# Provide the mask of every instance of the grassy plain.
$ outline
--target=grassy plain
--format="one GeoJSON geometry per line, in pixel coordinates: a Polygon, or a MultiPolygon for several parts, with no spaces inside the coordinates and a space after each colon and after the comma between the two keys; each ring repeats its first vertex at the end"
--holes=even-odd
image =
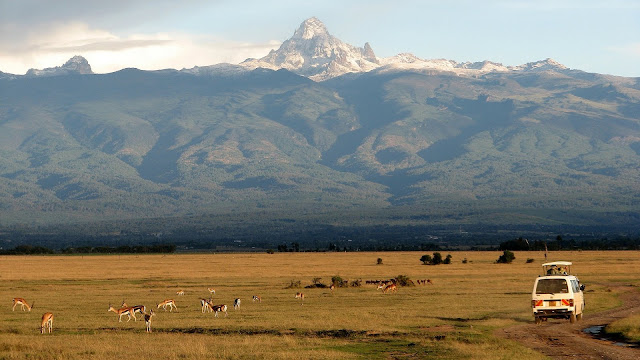
{"type": "MultiPolygon", "coordinates": [[[[426,267],[419,260],[425,252],[372,253],[193,254],[149,255],[0,257],[0,299],[5,299],[6,305],[0,312],[0,359],[136,359],[147,358],[170,359],[333,359],[366,358],[503,359],[541,359],[545,357],[510,341],[492,336],[496,328],[531,322],[530,293],[533,280],[540,272],[543,254],[538,252],[517,252],[513,265],[495,264],[499,252],[452,252],[453,264],[426,267]],[[400,288],[396,294],[383,294],[370,285],[354,288],[337,288],[333,294],[327,289],[285,289],[292,280],[301,280],[305,286],[318,276],[327,284],[335,274],[350,280],[387,279],[402,274],[414,279],[432,279],[433,285],[400,288]],[[144,304],[149,308],[168,297],[176,300],[178,311],[172,313],[159,310],[153,320],[153,333],[147,335],[143,321],[118,322],[116,315],[107,311],[108,304],[144,304]],[[209,297],[208,287],[215,287],[214,303],[229,305],[229,316],[216,318],[211,313],[201,314],[199,299],[209,297]],[[46,310],[55,313],[54,332],[50,335],[39,334],[40,317],[46,310]],[[36,303],[32,312],[11,311],[12,297],[23,297],[36,303]],[[304,304],[293,297],[298,290],[306,293],[304,304]],[[243,299],[240,309],[233,310],[233,298],[243,299]],[[252,295],[261,295],[262,303],[251,302],[252,295]],[[175,295],[180,288],[186,292],[184,296],[175,295]],[[383,265],[376,265],[376,258],[383,258],[383,265]],[[527,258],[535,259],[533,263],[525,264],[527,258]]],[[[574,262],[574,271],[587,286],[585,315],[619,305],[614,284],[640,285],[640,257],[637,252],[585,252],[553,252],[548,260],[569,260],[574,262]]]]}

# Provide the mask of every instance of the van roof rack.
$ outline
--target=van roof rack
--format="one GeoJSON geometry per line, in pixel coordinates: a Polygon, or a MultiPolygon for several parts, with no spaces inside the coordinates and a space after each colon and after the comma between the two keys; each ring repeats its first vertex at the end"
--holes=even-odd
{"type": "Polygon", "coordinates": [[[559,266],[571,266],[572,264],[572,262],[564,261],[558,261],[554,262],[551,262],[542,264],[543,267],[548,266],[554,266],[552,265],[559,266]]]}

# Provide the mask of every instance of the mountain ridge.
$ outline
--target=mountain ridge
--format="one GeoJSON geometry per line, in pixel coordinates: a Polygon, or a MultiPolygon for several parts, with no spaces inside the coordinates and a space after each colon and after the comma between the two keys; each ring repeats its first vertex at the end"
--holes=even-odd
{"type": "MultiPolygon", "coordinates": [[[[157,218],[204,219],[241,217],[245,224],[279,218],[280,224],[313,222],[338,226],[389,225],[515,227],[578,226],[636,229],[640,216],[640,87],[638,79],[608,76],[567,69],[550,59],[524,66],[521,70],[488,71],[500,65],[492,62],[466,63],[457,71],[380,66],[369,72],[348,73],[318,81],[286,69],[250,69],[228,63],[182,70],[143,71],[131,68],[108,74],[65,74],[56,76],[0,77],[0,225],[31,224],[60,224],[157,218]]],[[[300,39],[323,34],[317,23],[313,31],[299,31],[300,39]]],[[[399,61],[409,64],[423,60],[403,53],[399,61]]],[[[439,66],[455,69],[458,63],[438,59],[439,66]]]]}
{"type": "MultiPolygon", "coordinates": [[[[443,59],[422,59],[410,53],[403,53],[386,58],[378,58],[368,41],[362,48],[345,43],[330,34],[325,25],[315,16],[302,22],[291,37],[283,42],[279,48],[258,59],[247,59],[239,64],[217,64],[179,70],[196,75],[226,74],[231,75],[260,68],[275,70],[285,69],[317,81],[322,81],[347,74],[358,74],[375,70],[379,72],[404,70],[451,72],[461,76],[476,76],[492,72],[535,71],[547,71],[564,72],[570,69],[550,58],[514,66],[507,66],[488,60],[477,62],[459,62],[443,59]]],[[[42,69],[30,69],[25,76],[57,76],[71,74],[93,74],[89,63],[81,56],[75,56],[61,66],[42,69]]]]}

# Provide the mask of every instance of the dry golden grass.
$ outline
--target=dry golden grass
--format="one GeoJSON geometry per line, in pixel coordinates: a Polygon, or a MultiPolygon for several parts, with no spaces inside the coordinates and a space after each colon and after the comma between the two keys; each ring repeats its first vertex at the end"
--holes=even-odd
{"type": "MultiPolygon", "coordinates": [[[[0,324],[0,358],[13,359],[138,359],[152,357],[166,359],[243,358],[294,359],[382,358],[407,356],[447,359],[470,358],[510,358],[515,354],[524,359],[541,359],[541,355],[491,335],[494,329],[533,320],[530,308],[531,287],[544,261],[542,253],[517,252],[514,264],[495,264],[499,252],[454,252],[452,265],[424,266],[419,260],[424,252],[383,253],[196,254],[104,256],[40,256],[0,258],[0,297],[7,300],[0,324]],[[352,280],[387,279],[402,274],[414,279],[432,279],[433,285],[400,288],[397,293],[383,294],[370,285],[359,288],[337,288],[333,294],[327,289],[284,289],[291,280],[301,280],[304,286],[317,276],[327,284],[333,275],[352,280]],[[146,334],[143,320],[118,323],[116,314],[107,311],[109,303],[118,306],[124,300],[130,305],[144,304],[149,308],[168,298],[175,299],[178,310],[172,313],[159,309],[152,321],[154,333],[146,334]],[[199,299],[209,297],[208,287],[215,287],[214,303],[229,305],[229,317],[201,313],[199,299]],[[53,335],[39,334],[40,316],[47,311],[55,313],[53,335]],[[12,297],[23,297],[36,303],[32,312],[11,311],[12,297]],[[234,298],[242,298],[241,309],[233,310],[234,298]],[[304,303],[293,297],[298,290],[305,293],[304,303]],[[251,302],[252,295],[261,295],[262,303],[251,302]],[[185,296],[176,296],[176,290],[185,290],[185,296]],[[525,264],[526,258],[535,258],[535,263],[525,264]],[[378,257],[383,258],[383,265],[375,265],[378,257]],[[461,264],[463,257],[470,263],[461,264]]],[[[590,312],[612,308],[619,303],[610,283],[640,286],[640,257],[637,252],[558,252],[549,259],[574,261],[574,271],[587,286],[587,318],[590,312]]]]}

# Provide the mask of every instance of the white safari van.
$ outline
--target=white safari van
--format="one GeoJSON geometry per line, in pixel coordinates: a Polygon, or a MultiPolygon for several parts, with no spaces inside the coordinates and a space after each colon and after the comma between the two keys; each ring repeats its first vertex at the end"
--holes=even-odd
{"type": "Polygon", "coordinates": [[[569,319],[571,323],[581,320],[585,305],[583,293],[584,285],[581,285],[578,278],[571,274],[571,262],[559,261],[542,264],[544,275],[539,276],[536,280],[533,288],[531,305],[536,324],[539,324],[549,318],[560,318],[569,319]]]}

